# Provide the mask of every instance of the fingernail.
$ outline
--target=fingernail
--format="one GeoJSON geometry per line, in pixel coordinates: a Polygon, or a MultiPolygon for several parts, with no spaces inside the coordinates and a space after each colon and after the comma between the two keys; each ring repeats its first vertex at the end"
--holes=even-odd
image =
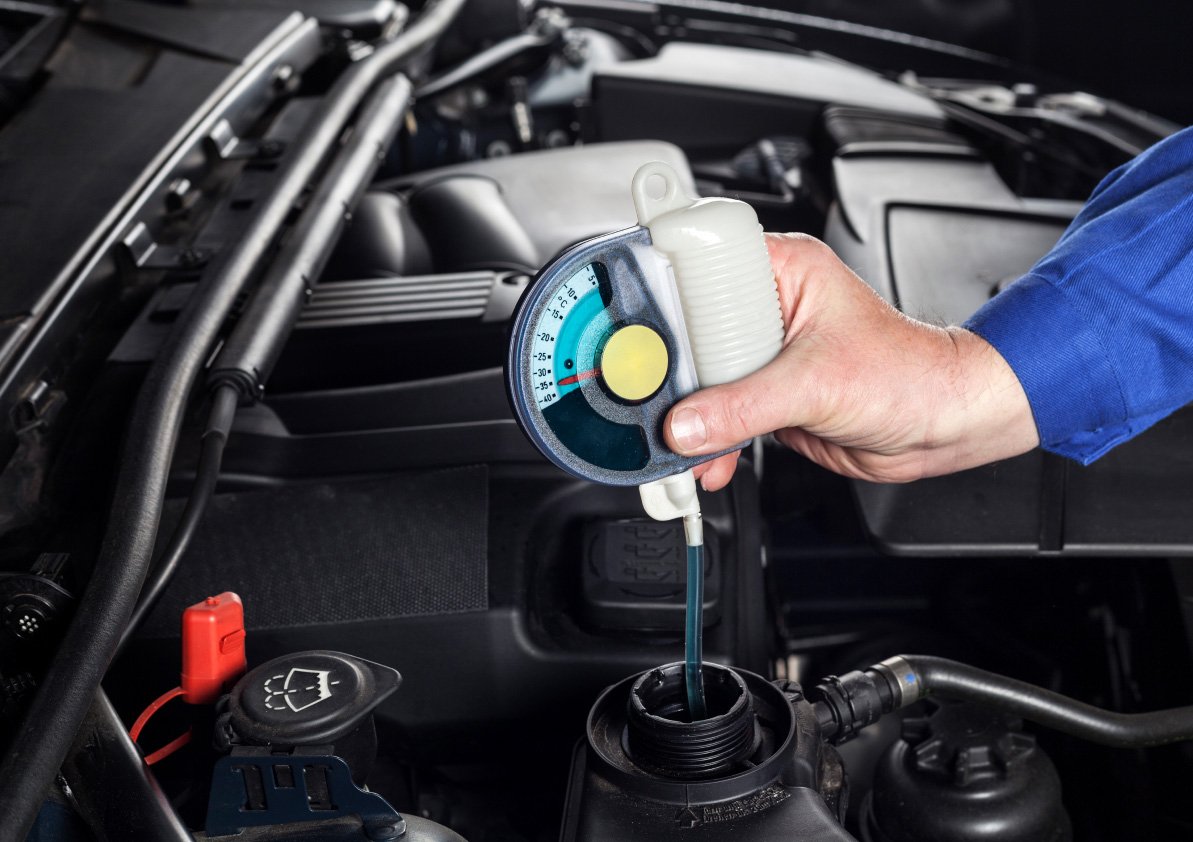
{"type": "Polygon", "coordinates": [[[679,448],[687,453],[704,445],[707,439],[707,431],[701,413],[695,408],[681,408],[672,415],[670,425],[672,436],[679,448]]]}

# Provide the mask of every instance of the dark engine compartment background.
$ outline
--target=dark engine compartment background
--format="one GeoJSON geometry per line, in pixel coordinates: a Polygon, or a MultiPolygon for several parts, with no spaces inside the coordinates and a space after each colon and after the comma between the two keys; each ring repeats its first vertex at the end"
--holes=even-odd
{"type": "MultiPolygon", "coordinates": [[[[478,80],[472,92],[421,102],[362,203],[303,313],[262,403],[239,411],[215,499],[180,573],[104,686],[126,718],[176,680],[180,610],[215,591],[236,590],[245,599],[251,664],[297,649],[338,649],[399,668],[405,684],[379,711],[380,760],[368,783],[400,810],[433,818],[476,842],[524,842],[557,838],[570,756],[596,693],[628,675],[680,657],[683,588],[678,560],[666,559],[661,581],[637,587],[657,570],[606,549],[612,535],[642,558],[677,538],[673,526],[643,523],[636,490],[596,487],[567,477],[542,460],[512,422],[501,374],[509,314],[533,273],[560,247],[634,222],[626,188],[634,168],[650,159],[670,160],[702,195],[735,195],[753,203],[768,230],[805,230],[825,239],[881,293],[915,316],[956,322],[1050,247],[1099,175],[1126,156],[1047,125],[1033,127],[1051,144],[1077,150],[1057,166],[958,124],[929,99],[855,65],[796,49],[771,53],[693,36],[666,14],[563,3],[591,44],[580,70],[559,60],[478,80]],[[527,104],[536,130],[520,142],[511,112],[527,104]],[[778,79],[750,71],[754,60],[790,71],[778,79]],[[648,35],[666,46],[656,56],[639,55],[648,35]],[[735,72],[719,72],[714,60],[733,53],[735,72]],[[767,176],[776,161],[788,180],[767,176]]],[[[770,676],[810,680],[912,650],[956,658],[1121,711],[1179,706],[1193,690],[1191,665],[1193,506],[1183,489],[1193,456],[1188,409],[1088,470],[1037,453],[958,476],[891,488],[844,481],[767,442],[750,450],[729,490],[705,498],[711,549],[706,657],[770,676]]],[[[1110,93],[1178,120],[1192,117],[1178,81],[1190,55],[1172,44],[1188,11],[1168,10],[1170,26],[1107,4],[1034,7],[995,1],[899,11],[901,27],[1060,71],[1075,69],[1110,93]],[[1145,47],[1152,59],[1121,71],[1108,56],[1145,47]]],[[[3,541],[2,558],[14,569],[47,547],[88,560],[102,530],[124,411],[199,272],[194,268],[146,277],[122,305],[129,328],[104,337],[110,352],[70,405],[76,419],[36,502],[3,541]]],[[[1038,738],[1059,767],[1076,840],[1185,839],[1193,829],[1193,814],[1183,794],[1193,760],[1187,745],[1130,752],[1099,748],[1041,730],[1038,738]]],[[[894,724],[868,733],[842,753],[860,803],[879,753],[898,734],[894,724]]],[[[157,767],[186,819],[201,820],[186,756],[157,767]]],[[[316,78],[258,130],[285,144],[320,83],[316,78]]],[[[194,474],[194,441],[175,458],[164,535],[178,515],[194,474]]],[[[235,201],[253,203],[250,189],[224,197],[223,240],[235,236],[235,201]]],[[[857,6],[860,21],[884,25],[887,13],[857,6]]],[[[240,187],[271,172],[249,166],[240,187]]],[[[795,11],[827,13],[812,2],[795,11]]]]}

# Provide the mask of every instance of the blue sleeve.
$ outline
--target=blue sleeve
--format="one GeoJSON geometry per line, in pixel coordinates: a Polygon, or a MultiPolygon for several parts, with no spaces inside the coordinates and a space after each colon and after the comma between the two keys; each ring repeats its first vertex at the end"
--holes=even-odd
{"type": "Polygon", "coordinates": [[[1193,399],[1193,129],[1187,127],[1106,176],[1054,248],[1024,276],[981,308],[964,326],[989,341],[1008,362],[1026,391],[1043,448],[1088,464],[1193,399]]]}

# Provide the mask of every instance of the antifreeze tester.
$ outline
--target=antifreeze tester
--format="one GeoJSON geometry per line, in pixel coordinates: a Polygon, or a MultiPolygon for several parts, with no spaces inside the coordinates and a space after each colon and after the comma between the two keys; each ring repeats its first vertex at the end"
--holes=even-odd
{"type": "Polygon", "coordinates": [[[776,285],[757,216],[749,204],[725,198],[692,199],[683,193],[676,173],[664,163],[646,163],[635,175],[630,188],[640,225],[583,242],[564,251],[542,270],[524,296],[515,315],[506,372],[512,405],[521,427],[548,459],[572,475],[606,484],[639,486],[646,513],[659,520],[683,519],[688,547],[685,673],[691,719],[704,718],[701,658],[703,587],[703,536],[693,467],[715,456],[688,458],[672,453],[663,442],[662,425],[667,412],[678,400],[697,389],[737,380],[769,363],[781,349],[784,330],[776,285]]]}

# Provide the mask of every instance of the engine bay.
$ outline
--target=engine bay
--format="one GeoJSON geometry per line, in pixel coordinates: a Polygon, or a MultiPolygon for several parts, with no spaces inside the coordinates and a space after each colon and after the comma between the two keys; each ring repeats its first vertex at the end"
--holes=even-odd
{"type": "Polygon", "coordinates": [[[1049,250],[1105,173],[1176,129],[1166,121],[957,46],[799,14],[704,0],[657,4],[597,0],[443,3],[413,13],[393,2],[165,6],[124,0],[84,10],[54,52],[49,80],[0,130],[0,164],[40,148],[46,167],[0,184],[9,318],[0,322],[4,466],[0,510],[0,746],[57,734],[67,758],[30,839],[410,839],[512,842],[658,839],[1105,840],[1189,838],[1193,815],[1180,793],[1193,770],[1189,744],[1102,746],[1013,709],[918,698],[901,673],[952,688],[979,681],[955,661],[1124,715],[1179,708],[1193,695],[1190,640],[1192,417],[1186,408],[1088,468],[1039,451],[987,467],[897,486],[841,479],[767,439],[748,445],[730,488],[705,496],[704,655],[715,733],[674,732],[675,664],[684,655],[683,527],[645,519],[636,490],[582,482],[546,462],[514,422],[503,372],[514,310],[539,271],[563,248],[635,224],[629,182],[642,164],[666,162],[691,194],[746,201],[767,229],[818,236],[881,295],[913,318],[958,324],[1049,250]],[[186,671],[185,615],[201,625],[218,613],[221,646],[244,647],[248,673],[217,701],[166,706],[137,743],[156,749],[185,731],[190,742],[146,768],[123,731],[186,671]],[[83,94],[144,123],[138,140],[93,141],[83,94]],[[42,718],[53,687],[84,687],[84,728],[42,718]],[[121,587],[125,623],[89,605],[121,587]],[[80,640],[112,637],[109,658],[83,657],[80,640]],[[56,115],[69,106],[82,141],[64,142],[56,115]],[[146,563],[130,595],[122,579],[139,553],[146,563]],[[222,613],[228,591],[243,605],[243,620],[222,613]]]}

